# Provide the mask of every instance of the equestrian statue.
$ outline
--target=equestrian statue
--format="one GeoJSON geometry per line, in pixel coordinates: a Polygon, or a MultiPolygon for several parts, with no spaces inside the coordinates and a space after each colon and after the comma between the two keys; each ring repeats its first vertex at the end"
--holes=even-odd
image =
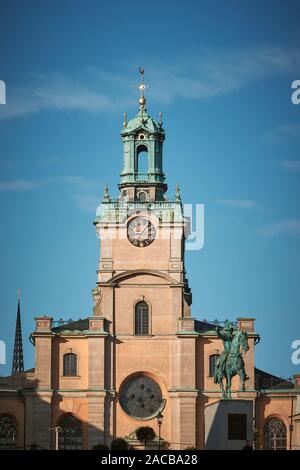
{"type": "Polygon", "coordinates": [[[245,371],[245,366],[243,357],[249,349],[247,333],[245,331],[236,329],[230,321],[226,321],[224,327],[217,326],[216,331],[217,335],[223,341],[224,349],[220,356],[218,358],[214,374],[214,382],[220,385],[223,399],[231,399],[231,391],[232,377],[239,375],[241,383],[240,391],[245,391],[245,381],[249,379],[245,371]],[[226,387],[224,387],[223,381],[224,377],[226,380],[226,387]]]}

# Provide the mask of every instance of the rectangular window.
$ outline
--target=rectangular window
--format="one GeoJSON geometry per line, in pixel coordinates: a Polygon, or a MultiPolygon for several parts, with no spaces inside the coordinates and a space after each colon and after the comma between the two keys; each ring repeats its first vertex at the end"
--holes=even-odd
{"type": "Polygon", "coordinates": [[[76,376],[77,374],[77,358],[76,354],[72,353],[68,353],[64,355],[63,360],[63,375],[66,376],[76,376]]]}

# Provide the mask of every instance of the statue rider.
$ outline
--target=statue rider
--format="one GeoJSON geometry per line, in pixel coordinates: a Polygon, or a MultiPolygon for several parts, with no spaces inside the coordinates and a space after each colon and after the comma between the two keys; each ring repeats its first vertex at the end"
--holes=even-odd
{"type": "Polygon", "coordinates": [[[225,374],[225,367],[227,358],[230,352],[231,347],[231,343],[233,339],[235,332],[235,328],[228,319],[225,323],[224,328],[217,326],[216,331],[217,335],[223,341],[224,349],[218,359],[216,367],[214,379],[215,383],[218,383],[218,376],[221,377],[225,374]]]}

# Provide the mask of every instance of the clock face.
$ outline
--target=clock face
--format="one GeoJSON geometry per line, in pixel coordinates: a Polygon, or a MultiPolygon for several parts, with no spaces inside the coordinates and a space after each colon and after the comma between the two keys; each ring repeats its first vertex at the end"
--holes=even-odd
{"type": "Polygon", "coordinates": [[[139,247],[145,247],[149,245],[154,241],[156,234],[155,228],[151,222],[151,221],[144,217],[139,216],[130,220],[128,224],[127,231],[127,235],[128,239],[134,246],[139,247]]]}
{"type": "Polygon", "coordinates": [[[140,375],[131,378],[127,380],[121,390],[120,397],[120,404],[125,413],[134,418],[144,420],[149,419],[157,415],[162,409],[164,402],[161,390],[158,384],[152,379],[146,376],[140,375]]]}

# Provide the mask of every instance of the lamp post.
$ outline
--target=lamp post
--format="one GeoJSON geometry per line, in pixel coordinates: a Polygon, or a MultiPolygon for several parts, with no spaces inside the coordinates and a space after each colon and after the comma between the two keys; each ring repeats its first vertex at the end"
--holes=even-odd
{"type": "Polygon", "coordinates": [[[158,448],[160,451],[161,447],[161,428],[163,421],[163,416],[160,411],[157,416],[157,421],[159,432],[159,439],[158,448]]]}
{"type": "Polygon", "coordinates": [[[58,450],[59,446],[58,435],[59,437],[59,432],[61,431],[61,427],[60,426],[56,426],[56,427],[49,428],[49,432],[50,431],[54,430],[55,434],[55,450],[58,450]]]}

